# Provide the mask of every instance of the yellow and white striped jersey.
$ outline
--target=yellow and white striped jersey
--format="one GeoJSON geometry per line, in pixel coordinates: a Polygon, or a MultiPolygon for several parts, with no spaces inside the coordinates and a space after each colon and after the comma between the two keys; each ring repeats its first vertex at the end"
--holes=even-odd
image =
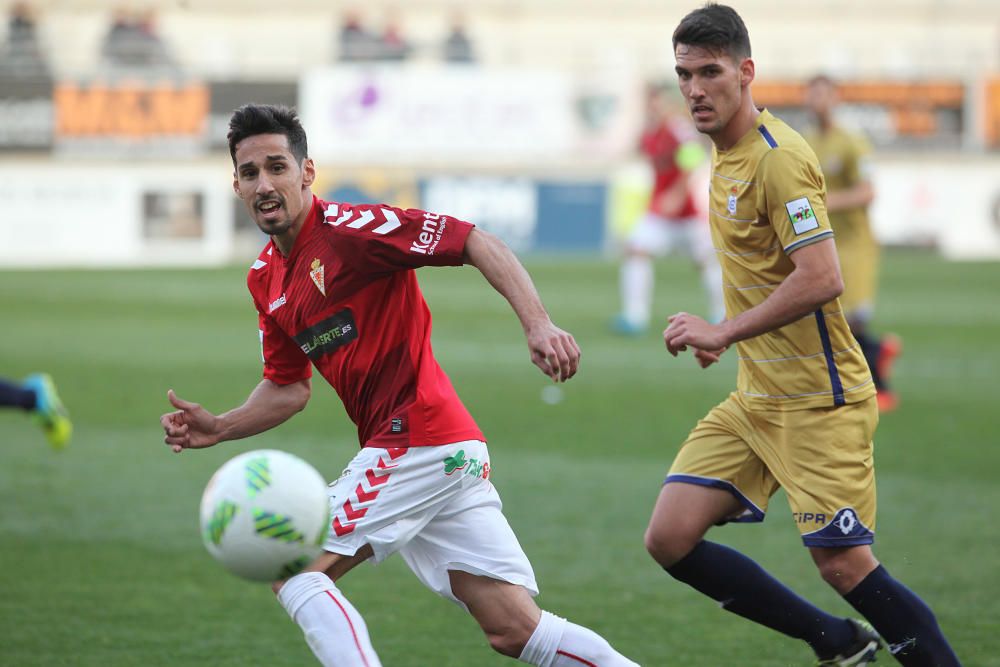
{"type": "MultiPolygon", "coordinates": [[[[765,110],[760,113],[756,126],[727,151],[714,150],[710,195],[710,220],[714,244],[722,267],[727,316],[733,317],[763,302],[795,268],[788,254],[806,245],[833,237],[825,206],[825,183],[815,155],[799,134],[765,110]]],[[[739,356],[738,391],[749,408],[796,409],[833,406],[862,401],[875,393],[870,371],[844,317],[839,301],[835,299],[811,314],[781,328],[738,343],[736,347],[739,356]]]]}

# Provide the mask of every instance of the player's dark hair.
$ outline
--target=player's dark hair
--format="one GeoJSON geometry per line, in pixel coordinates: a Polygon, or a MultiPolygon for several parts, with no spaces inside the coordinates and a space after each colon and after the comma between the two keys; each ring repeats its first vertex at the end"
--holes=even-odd
{"type": "Polygon", "coordinates": [[[675,50],[679,44],[702,48],[714,53],[726,53],[737,63],[751,56],[751,48],[749,36],[746,26],[736,11],[728,6],[709,2],[705,6],[692,11],[683,18],[673,33],[672,43],[675,50]]]}
{"type": "Polygon", "coordinates": [[[237,144],[244,139],[261,134],[282,134],[287,137],[289,149],[299,164],[308,156],[307,137],[295,110],[284,106],[253,104],[245,104],[234,111],[229,123],[229,131],[227,135],[230,153],[235,167],[236,163],[235,153],[237,144]]]}

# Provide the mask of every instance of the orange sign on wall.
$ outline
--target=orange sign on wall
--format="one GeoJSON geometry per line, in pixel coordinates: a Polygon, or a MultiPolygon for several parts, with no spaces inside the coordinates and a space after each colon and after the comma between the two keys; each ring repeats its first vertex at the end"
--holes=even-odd
{"type": "Polygon", "coordinates": [[[134,81],[115,83],[96,83],[85,86],[70,82],[58,83],[54,90],[55,139],[101,138],[135,140],[157,137],[201,138],[206,131],[210,104],[209,87],[199,83],[176,85],[168,83],[149,83],[134,81]]]}
{"type": "Polygon", "coordinates": [[[1000,149],[1000,76],[999,76],[985,82],[984,99],[984,138],[987,146],[1000,149]]]}
{"type": "MultiPolygon", "coordinates": [[[[965,97],[965,89],[963,83],[944,80],[936,81],[930,80],[918,82],[888,81],[841,81],[836,83],[840,100],[849,104],[878,106],[886,110],[892,119],[897,133],[911,137],[927,137],[939,131],[936,111],[944,109],[961,110],[965,97]]],[[[802,82],[774,81],[754,82],[753,93],[755,102],[764,106],[802,106],[805,101],[806,84],[802,82]]]]}

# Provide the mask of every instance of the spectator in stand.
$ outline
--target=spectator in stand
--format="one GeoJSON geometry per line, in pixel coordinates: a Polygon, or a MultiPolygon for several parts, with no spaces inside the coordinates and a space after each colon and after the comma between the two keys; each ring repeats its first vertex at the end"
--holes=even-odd
{"type": "Polygon", "coordinates": [[[120,7],[114,11],[111,24],[102,46],[102,57],[107,66],[115,68],[152,68],[171,67],[175,65],[157,31],[155,11],[150,9],[137,14],[120,7]]]}
{"type": "Polygon", "coordinates": [[[378,59],[385,61],[404,61],[411,55],[413,48],[403,34],[398,15],[394,10],[390,10],[386,18],[385,26],[381,39],[378,59]]]}
{"type": "Polygon", "coordinates": [[[339,31],[339,43],[338,47],[339,60],[343,62],[365,62],[375,60],[380,48],[379,39],[369,31],[365,29],[358,11],[351,9],[344,12],[339,31]]]}
{"type": "Polygon", "coordinates": [[[457,11],[452,17],[450,31],[442,45],[442,54],[445,62],[470,64],[476,61],[474,50],[465,26],[464,16],[457,11]]]}
{"type": "Polygon", "coordinates": [[[21,78],[48,78],[48,66],[41,52],[36,33],[36,22],[31,7],[26,2],[15,2],[10,9],[6,42],[0,58],[0,71],[3,75],[21,78]]]}

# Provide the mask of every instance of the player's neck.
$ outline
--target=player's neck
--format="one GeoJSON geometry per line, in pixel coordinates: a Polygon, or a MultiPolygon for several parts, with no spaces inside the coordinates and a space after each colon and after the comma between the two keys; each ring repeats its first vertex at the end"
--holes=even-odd
{"type": "Polygon", "coordinates": [[[718,151],[725,151],[730,149],[734,146],[749,132],[756,126],[758,118],[761,112],[754,104],[748,90],[743,98],[743,102],[740,107],[724,128],[718,134],[710,136],[718,151]]]}
{"type": "Polygon", "coordinates": [[[271,236],[272,242],[282,256],[287,258],[294,248],[295,242],[304,226],[307,219],[312,214],[313,204],[313,197],[311,191],[307,190],[303,196],[303,204],[300,212],[289,228],[282,233],[271,236]]]}

